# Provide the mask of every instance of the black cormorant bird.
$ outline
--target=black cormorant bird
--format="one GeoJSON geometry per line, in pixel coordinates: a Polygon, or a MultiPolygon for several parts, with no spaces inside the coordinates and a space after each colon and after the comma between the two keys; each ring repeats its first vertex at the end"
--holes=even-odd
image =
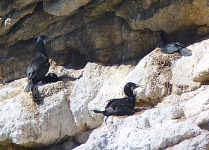
{"type": "Polygon", "coordinates": [[[167,33],[165,31],[161,30],[160,29],[161,42],[159,47],[161,50],[161,52],[165,53],[172,54],[176,52],[181,52],[179,53],[183,56],[188,56],[192,55],[192,54],[191,50],[187,49],[185,46],[178,42],[170,42],[168,39],[167,33]]]}
{"type": "Polygon", "coordinates": [[[37,83],[42,80],[45,76],[49,69],[50,65],[47,53],[46,54],[44,39],[43,37],[39,37],[36,42],[37,44],[38,54],[37,56],[28,67],[27,70],[28,84],[25,89],[26,92],[28,92],[32,91],[33,87],[33,85],[37,83]]]}
{"type": "Polygon", "coordinates": [[[92,110],[96,113],[101,113],[105,116],[110,116],[114,115],[119,116],[129,115],[133,115],[135,112],[134,107],[135,109],[135,97],[133,93],[133,90],[139,86],[134,83],[130,82],[128,82],[124,87],[124,92],[127,97],[118,99],[113,99],[109,100],[108,104],[106,106],[104,111],[96,110],[92,110]]]}

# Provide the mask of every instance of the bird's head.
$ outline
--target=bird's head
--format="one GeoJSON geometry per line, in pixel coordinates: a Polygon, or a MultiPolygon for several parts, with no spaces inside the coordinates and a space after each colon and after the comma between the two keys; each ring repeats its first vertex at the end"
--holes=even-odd
{"type": "Polygon", "coordinates": [[[124,87],[124,91],[125,95],[129,97],[133,96],[133,91],[138,87],[140,87],[140,85],[138,85],[132,82],[130,82],[126,83],[126,85],[124,87]]]}
{"type": "Polygon", "coordinates": [[[45,46],[48,40],[47,36],[43,35],[39,36],[37,39],[37,43],[42,41],[44,44],[45,46]]]}
{"type": "Polygon", "coordinates": [[[161,30],[159,31],[161,39],[161,43],[165,43],[164,44],[168,42],[169,40],[167,33],[163,30],[161,30]]]}

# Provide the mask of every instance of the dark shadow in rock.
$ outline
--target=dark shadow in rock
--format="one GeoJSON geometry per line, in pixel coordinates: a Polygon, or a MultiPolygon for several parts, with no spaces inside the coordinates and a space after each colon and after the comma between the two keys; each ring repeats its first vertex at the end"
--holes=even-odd
{"type": "Polygon", "coordinates": [[[35,84],[32,90],[32,95],[34,103],[37,103],[35,104],[39,105],[43,104],[44,98],[43,98],[38,90],[37,84],[36,86],[35,84]]]}
{"type": "Polygon", "coordinates": [[[41,147],[27,149],[30,150],[66,150],[66,147],[68,147],[68,149],[73,149],[80,145],[81,144],[76,143],[73,139],[73,138],[66,135],[66,136],[61,139],[57,139],[53,144],[53,145],[46,146],[44,147],[45,146],[41,147]]]}
{"type": "Polygon", "coordinates": [[[82,54],[77,50],[75,50],[71,48],[69,48],[69,49],[61,51],[62,52],[51,52],[50,57],[51,58],[59,65],[63,65],[65,68],[77,70],[82,69],[86,66],[87,62],[86,57],[87,56],[82,54]]]}
{"type": "Polygon", "coordinates": [[[209,81],[204,81],[200,83],[202,84],[200,85],[209,85],[209,81]]]}
{"type": "Polygon", "coordinates": [[[60,76],[59,78],[62,82],[63,81],[67,80],[74,81],[81,78],[82,76],[83,78],[83,72],[77,77],[71,77],[67,75],[60,76]]]}
{"type": "Polygon", "coordinates": [[[192,26],[188,26],[181,29],[175,32],[168,34],[168,36],[170,41],[179,42],[186,46],[188,46],[195,43],[200,42],[209,38],[209,26],[208,28],[208,32],[204,31],[206,32],[201,31],[203,32],[200,31],[203,26],[191,25],[192,26]]]}
{"type": "Polygon", "coordinates": [[[209,131],[209,120],[208,118],[208,122],[207,122],[204,124],[199,125],[199,126],[201,129],[209,131]]]}
{"type": "Polygon", "coordinates": [[[13,143],[12,141],[13,140],[7,139],[3,141],[0,141],[0,150],[29,150],[29,148],[23,147],[13,143]]]}

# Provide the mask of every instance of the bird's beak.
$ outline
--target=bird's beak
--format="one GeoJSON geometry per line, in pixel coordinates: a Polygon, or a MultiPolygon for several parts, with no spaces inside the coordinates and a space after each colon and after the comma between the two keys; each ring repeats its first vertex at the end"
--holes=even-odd
{"type": "Polygon", "coordinates": [[[134,90],[139,87],[144,87],[141,85],[134,84],[136,85],[132,87],[132,90],[134,90]]]}

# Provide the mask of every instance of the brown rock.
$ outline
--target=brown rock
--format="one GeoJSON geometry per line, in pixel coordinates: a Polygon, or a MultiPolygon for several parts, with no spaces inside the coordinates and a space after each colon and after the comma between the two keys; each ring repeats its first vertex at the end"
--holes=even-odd
{"type": "Polygon", "coordinates": [[[34,13],[28,16],[25,16],[24,19],[22,17],[21,21],[18,22],[9,33],[5,35],[0,38],[0,44],[6,43],[10,43],[11,44],[17,42],[21,40],[27,40],[34,37],[40,32],[46,28],[51,24],[59,20],[63,19],[63,17],[59,17],[51,15],[43,11],[41,4],[39,2],[39,5],[37,5],[35,10],[34,13]]]}
{"type": "Polygon", "coordinates": [[[50,49],[54,51],[58,51],[60,49],[73,49],[77,50],[82,54],[86,55],[87,60],[92,61],[99,61],[107,64],[119,62],[122,62],[129,59],[135,59],[139,58],[143,56],[147,53],[147,50],[151,50],[159,42],[159,38],[158,34],[153,34],[152,32],[144,31],[133,31],[126,23],[123,19],[116,17],[112,17],[110,18],[102,18],[92,22],[88,24],[79,30],[77,30],[68,34],[55,39],[51,41],[51,45],[50,49]]]}
{"type": "Polygon", "coordinates": [[[37,2],[41,0],[26,0],[28,1],[22,0],[9,1],[7,0],[1,0],[0,3],[0,8],[1,8],[0,12],[0,16],[5,16],[11,12],[12,11],[18,11],[22,9],[27,6],[37,2]]]}
{"type": "Polygon", "coordinates": [[[116,10],[118,5],[122,3],[124,1],[122,0],[107,0],[103,1],[105,0],[101,0],[92,8],[88,8],[87,6],[86,10],[87,8],[87,12],[86,15],[90,17],[97,16],[101,15],[106,12],[111,12],[116,10]]]}
{"type": "Polygon", "coordinates": [[[148,28],[152,30],[153,31],[158,31],[162,29],[166,31],[167,32],[172,32],[177,30],[183,27],[191,24],[191,22],[188,18],[189,14],[191,14],[191,1],[183,0],[184,1],[176,0],[170,0],[172,1],[164,0],[156,0],[152,1],[148,0],[145,0],[141,1],[128,1],[124,2],[122,6],[116,11],[116,15],[121,17],[125,19],[134,30],[142,30],[146,28],[148,28]]]}
{"type": "Polygon", "coordinates": [[[165,0],[161,1],[157,0],[152,1],[146,0],[142,0],[144,1],[127,1],[122,4],[116,12],[116,15],[124,18],[134,30],[141,30],[145,28],[148,28],[154,31],[157,31],[162,29],[166,31],[167,32],[173,32],[178,30],[186,26],[193,25],[193,24],[200,25],[204,25],[209,23],[209,11],[208,2],[204,0],[182,0],[184,1],[176,0],[170,0],[172,1],[165,0]]]}
{"type": "Polygon", "coordinates": [[[2,19],[0,22],[0,24],[3,24],[0,29],[0,36],[3,35],[9,31],[10,28],[11,30],[11,26],[12,27],[22,18],[27,15],[32,13],[33,12],[36,5],[34,4],[35,5],[31,5],[20,10],[15,11],[11,13],[8,16],[7,14],[7,18],[2,19]]]}
{"type": "Polygon", "coordinates": [[[162,29],[170,33],[171,38],[182,41],[194,37],[205,36],[209,34],[208,29],[208,2],[204,0],[156,0],[152,1],[148,0],[137,1],[107,0],[89,1],[91,0],[51,1],[47,1],[39,2],[39,0],[33,0],[25,1],[23,0],[9,1],[4,0],[0,2],[0,52],[0,80],[6,82],[24,76],[27,66],[37,51],[34,44],[35,38],[40,35],[46,35],[49,40],[47,44],[47,48],[50,59],[61,65],[71,62],[76,66],[84,66],[87,61],[98,61],[107,64],[122,63],[128,60],[140,59],[156,47],[160,41],[158,33],[152,32],[162,29]]]}
{"type": "Polygon", "coordinates": [[[76,10],[82,6],[84,6],[92,0],[69,0],[71,1],[67,0],[63,0],[61,1],[47,1],[45,2],[44,0],[44,10],[49,13],[53,15],[60,16],[64,16],[68,15],[72,12],[76,10]]]}
{"type": "Polygon", "coordinates": [[[190,18],[193,24],[202,25],[209,25],[209,2],[206,0],[195,0],[192,4],[192,12],[189,16],[189,20],[190,18]]]}

